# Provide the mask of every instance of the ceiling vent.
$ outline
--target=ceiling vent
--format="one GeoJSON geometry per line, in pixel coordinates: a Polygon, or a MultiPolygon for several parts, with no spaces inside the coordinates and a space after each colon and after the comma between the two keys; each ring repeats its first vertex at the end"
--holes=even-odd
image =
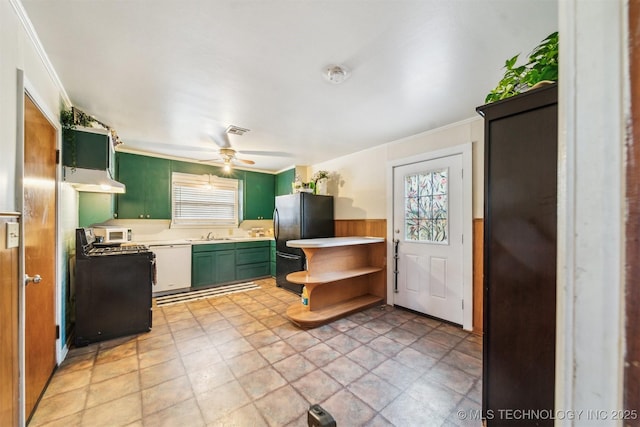
{"type": "Polygon", "coordinates": [[[230,134],[241,136],[245,133],[249,131],[249,129],[242,128],[234,125],[229,125],[226,129],[225,133],[230,134]]]}

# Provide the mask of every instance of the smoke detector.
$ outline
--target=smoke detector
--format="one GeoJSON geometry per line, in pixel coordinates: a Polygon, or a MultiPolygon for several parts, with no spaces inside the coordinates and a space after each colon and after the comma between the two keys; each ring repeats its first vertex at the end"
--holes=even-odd
{"type": "Polygon", "coordinates": [[[338,65],[329,65],[325,70],[324,75],[328,82],[335,84],[339,84],[345,81],[350,75],[350,71],[346,67],[338,65]]]}
{"type": "Polygon", "coordinates": [[[249,129],[243,128],[234,125],[230,125],[226,128],[225,133],[230,134],[241,136],[245,133],[249,131],[249,129]]]}

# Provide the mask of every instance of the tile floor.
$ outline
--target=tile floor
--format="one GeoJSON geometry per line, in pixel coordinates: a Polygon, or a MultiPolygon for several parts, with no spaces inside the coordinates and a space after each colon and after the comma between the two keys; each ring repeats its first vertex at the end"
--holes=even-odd
{"type": "Polygon", "coordinates": [[[458,410],[471,419],[480,409],[481,383],[481,339],[458,328],[389,306],[372,308],[316,329],[305,331],[293,326],[284,316],[287,306],[299,300],[297,296],[274,286],[273,279],[258,281],[262,289],[232,295],[154,309],[153,330],[148,333],[72,349],[53,377],[29,426],[239,426],[307,426],[307,409],[317,402],[334,417],[338,426],[463,426],[481,424],[458,415],[458,410]]]}

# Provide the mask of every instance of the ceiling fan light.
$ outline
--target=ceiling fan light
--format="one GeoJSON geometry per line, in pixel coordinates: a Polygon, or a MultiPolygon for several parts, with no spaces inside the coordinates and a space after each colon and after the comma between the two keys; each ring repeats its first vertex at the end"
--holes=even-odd
{"type": "Polygon", "coordinates": [[[227,159],[225,159],[224,162],[223,170],[226,174],[227,173],[231,172],[231,164],[229,160],[227,159]]]}
{"type": "Polygon", "coordinates": [[[324,76],[330,83],[335,84],[339,84],[343,82],[350,77],[350,71],[343,66],[337,65],[331,65],[326,68],[324,76]]]}

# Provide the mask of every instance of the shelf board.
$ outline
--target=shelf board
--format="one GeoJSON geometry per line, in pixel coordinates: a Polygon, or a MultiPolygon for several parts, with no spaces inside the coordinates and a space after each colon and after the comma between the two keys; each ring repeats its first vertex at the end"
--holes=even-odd
{"type": "Polygon", "coordinates": [[[383,270],[383,267],[360,267],[362,268],[357,268],[340,271],[329,271],[318,274],[311,275],[306,271],[295,272],[288,274],[286,278],[289,282],[306,285],[307,284],[318,284],[332,282],[370,274],[383,270]]]}
{"type": "Polygon", "coordinates": [[[295,303],[288,308],[286,313],[291,321],[302,328],[312,328],[326,324],[332,321],[358,311],[383,303],[383,298],[369,294],[365,294],[330,306],[317,311],[311,311],[306,307],[299,303],[295,303]]]}

